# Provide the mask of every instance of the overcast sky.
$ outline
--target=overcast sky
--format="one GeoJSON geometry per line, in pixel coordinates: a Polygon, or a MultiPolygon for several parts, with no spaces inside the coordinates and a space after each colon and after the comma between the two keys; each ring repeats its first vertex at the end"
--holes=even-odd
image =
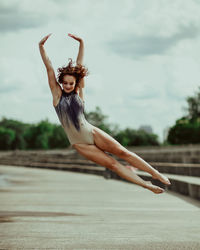
{"type": "Polygon", "coordinates": [[[33,0],[0,0],[0,30],[1,34],[0,45],[1,56],[0,61],[0,118],[4,117],[31,123],[35,123],[47,118],[51,122],[60,124],[53,106],[52,95],[48,84],[46,71],[39,52],[38,43],[46,34],[53,33],[45,44],[45,48],[57,75],[57,68],[68,64],[70,57],[75,61],[77,56],[79,45],[77,41],[66,35],[70,33],[81,36],[85,43],[85,52],[84,63],[89,70],[90,74],[85,80],[85,108],[87,112],[94,110],[96,106],[100,107],[103,113],[109,116],[108,122],[119,125],[122,129],[127,127],[137,129],[143,125],[150,125],[162,142],[163,136],[163,130],[167,127],[174,125],[175,121],[186,113],[182,108],[187,106],[186,97],[194,94],[200,85],[200,0],[125,0],[121,1],[111,0],[33,0]]]}

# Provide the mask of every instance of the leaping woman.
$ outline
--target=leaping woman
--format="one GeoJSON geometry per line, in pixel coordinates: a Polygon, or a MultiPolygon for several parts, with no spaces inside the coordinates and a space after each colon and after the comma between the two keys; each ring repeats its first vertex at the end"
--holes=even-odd
{"type": "Polygon", "coordinates": [[[157,179],[167,185],[171,184],[168,178],[158,171],[136,154],[128,150],[108,134],[99,128],[91,124],[85,119],[84,112],[84,103],[85,105],[83,89],[85,86],[84,78],[88,75],[88,69],[83,65],[84,47],[83,39],[75,35],[68,33],[68,36],[79,42],[79,50],[75,66],[73,66],[73,60],[70,61],[67,66],[58,68],[58,74],[57,79],[51,62],[44,48],[44,44],[52,33],[50,33],[39,42],[39,50],[47,71],[49,85],[53,98],[53,105],[63,128],[67,136],[72,147],[83,156],[88,159],[113,171],[118,175],[123,178],[141,186],[157,194],[162,193],[166,190],[151,183],[151,181],[146,181],[139,177],[132,168],[122,165],[118,160],[105,153],[108,152],[128,162],[130,165],[147,172],[151,175],[153,179],[157,179]]]}

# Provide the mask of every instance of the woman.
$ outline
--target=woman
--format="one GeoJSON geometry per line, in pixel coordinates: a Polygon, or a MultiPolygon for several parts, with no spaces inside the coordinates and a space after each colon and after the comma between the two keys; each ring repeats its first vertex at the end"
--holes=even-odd
{"type": "Polygon", "coordinates": [[[139,185],[157,194],[164,192],[164,189],[152,184],[150,181],[146,181],[141,178],[130,168],[124,166],[115,159],[106,153],[107,152],[113,154],[126,161],[137,168],[147,172],[152,175],[152,178],[157,179],[167,185],[171,184],[167,177],[160,173],[140,157],[134,153],[129,151],[113,138],[102,130],[87,122],[84,116],[84,97],[83,93],[84,83],[84,77],[88,74],[88,70],[83,66],[84,46],[83,39],[69,33],[68,36],[69,36],[79,42],[79,51],[76,62],[76,66],[73,66],[72,61],[65,67],[58,68],[59,74],[56,81],[56,79],[53,67],[50,60],[47,55],[44,48],[44,44],[52,33],[44,37],[39,43],[39,48],[42,59],[46,67],[48,78],[49,86],[51,90],[53,98],[53,106],[73,148],[77,150],[84,157],[115,172],[121,177],[139,185]],[[63,88],[59,85],[61,84],[63,88]]]}

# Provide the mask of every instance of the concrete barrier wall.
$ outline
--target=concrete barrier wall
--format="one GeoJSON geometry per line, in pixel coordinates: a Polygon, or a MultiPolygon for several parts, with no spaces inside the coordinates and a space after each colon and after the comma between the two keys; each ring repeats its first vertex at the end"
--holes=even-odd
{"type": "Polygon", "coordinates": [[[195,144],[197,145],[192,145],[172,146],[165,146],[145,147],[131,147],[127,148],[131,151],[134,152],[140,156],[147,161],[164,162],[185,163],[200,163],[200,144],[195,144]]]}
{"type": "MultiPolygon", "coordinates": [[[[166,161],[170,159],[188,159],[191,157],[198,156],[200,162],[200,151],[199,146],[193,148],[191,147],[187,149],[186,147],[169,149],[157,149],[153,148],[145,149],[130,149],[149,163],[160,172],[165,173],[173,184],[169,186],[165,186],[165,188],[186,195],[188,195],[196,199],[200,200],[200,183],[196,180],[200,180],[200,164],[191,164],[191,162],[185,164],[166,161]],[[161,163],[153,160],[155,160],[162,159],[161,163]],[[157,152],[157,150],[164,151],[166,152],[157,152]]],[[[115,173],[86,159],[74,150],[51,150],[47,151],[43,150],[27,151],[15,150],[17,151],[0,152],[0,165],[11,165],[43,168],[56,169],[70,171],[75,171],[85,173],[95,174],[104,176],[104,178],[108,179],[110,178],[119,179],[123,181],[128,181],[123,179],[115,173]]],[[[153,184],[164,187],[162,183],[152,178],[144,172],[140,171],[139,176],[146,180],[151,180],[153,184]]],[[[124,160],[118,159],[121,160],[123,164],[124,160]]]]}

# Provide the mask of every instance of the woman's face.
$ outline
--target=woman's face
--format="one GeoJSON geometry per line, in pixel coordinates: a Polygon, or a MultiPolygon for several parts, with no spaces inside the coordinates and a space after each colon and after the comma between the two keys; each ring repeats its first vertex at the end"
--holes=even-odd
{"type": "Polygon", "coordinates": [[[69,93],[74,90],[76,83],[76,78],[74,76],[70,75],[64,75],[62,84],[63,88],[66,93],[69,93]]]}

